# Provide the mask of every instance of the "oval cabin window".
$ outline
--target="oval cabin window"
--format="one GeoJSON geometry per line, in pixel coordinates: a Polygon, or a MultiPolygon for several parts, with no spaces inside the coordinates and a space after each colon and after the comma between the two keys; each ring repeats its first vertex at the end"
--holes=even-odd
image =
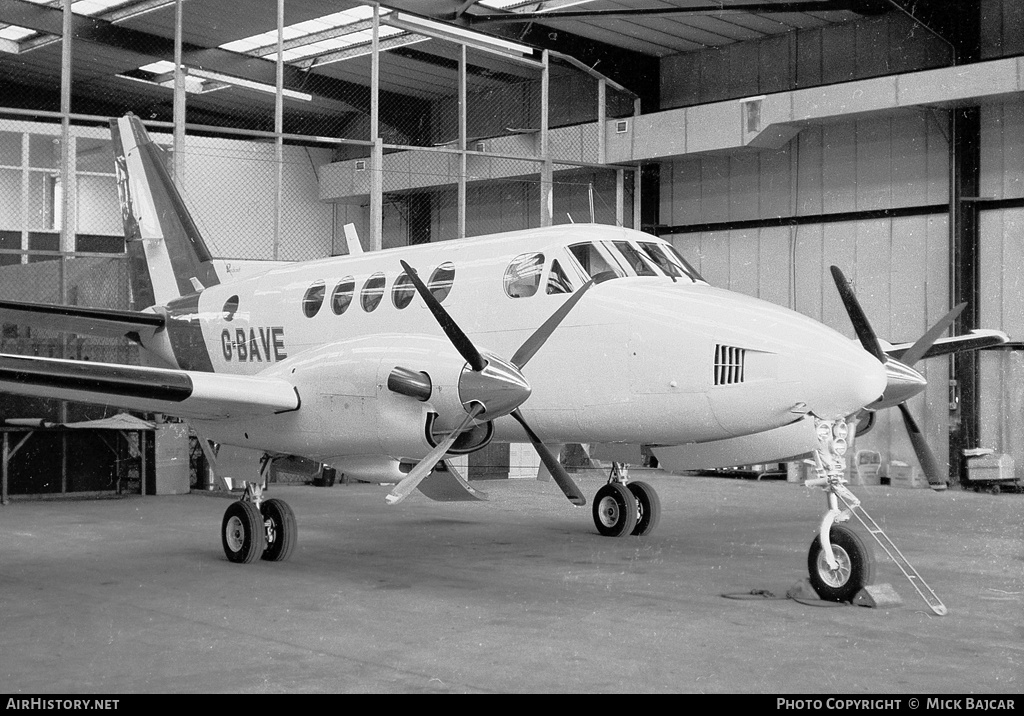
{"type": "Polygon", "coordinates": [[[352,301],[354,293],[355,283],[353,277],[346,277],[337,284],[332,294],[331,307],[334,314],[341,315],[347,310],[352,301]]]}
{"type": "Polygon", "coordinates": [[[371,312],[377,308],[381,301],[383,296],[386,280],[383,273],[379,272],[370,277],[363,286],[361,293],[361,304],[364,311],[371,312]]]}
{"type": "Polygon", "coordinates": [[[310,318],[314,317],[319,311],[323,302],[325,293],[325,282],[322,280],[318,280],[311,286],[307,290],[304,296],[302,304],[303,311],[306,316],[310,318]]]}
{"type": "Polygon", "coordinates": [[[415,290],[411,277],[407,273],[402,273],[395,282],[392,291],[392,298],[394,306],[399,309],[403,309],[411,303],[415,290]]]}
{"type": "Polygon", "coordinates": [[[427,287],[430,291],[439,302],[443,302],[452,290],[455,272],[454,264],[450,262],[446,262],[437,268],[432,274],[427,287]]]}

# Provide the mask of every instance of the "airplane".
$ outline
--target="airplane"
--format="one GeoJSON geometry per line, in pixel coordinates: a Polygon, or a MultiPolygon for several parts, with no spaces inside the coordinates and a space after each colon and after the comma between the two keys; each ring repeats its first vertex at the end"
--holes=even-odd
{"type": "MultiPolygon", "coordinates": [[[[83,334],[124,337],[140,346],[141,366],[0,354],[0,392],[110,405],[187,420],[203,442],[259,451],[263,456],[260,472],[223,514],[220,537],[228,561],[287,560],[297,544],[297,519],[286,501],[265,498],[267,468],[274,460],[314,460],[360,481],[392,485],[385,501],[398,504],[416,489],[435,499],[479,499],[484,495],[454,471],[447,459],[499,442],[530,442],[563,494],[579,507],[588,500],[558,460],[557,446],[580,442],[626,451],[643,444],[667,456],[675,450],[706,450],[751,454],[839,454],[846,440],[846,417],[887,405],[901,405],[925,384],[919,373],[882,350],[867,347],[796,311],[709,285],[668,241],[615,225],[569,224],[364,253],[348,230],[349,255],[273,267],[257,275],[222,282],[206,243],[141,121],[131,114],[110,121],[134,305],[142,310],[115,310],[1,301],[0,320],[83,334]],[[790,444],[776,438],[796,427],[800,437],[790,444]]],[[[592,516],[600,535],[648,535],[659,522],[661,509],[656,490],[615,470],[593,499],[592,516]]],[[[811,579],[846,602],[863,584],[840,563],[868,559],[837,527],[823,530],[824,545],[812,546],[811,579]]],[[[909,348],[915,360],[942,348],[941,329],[909,348]]]]}

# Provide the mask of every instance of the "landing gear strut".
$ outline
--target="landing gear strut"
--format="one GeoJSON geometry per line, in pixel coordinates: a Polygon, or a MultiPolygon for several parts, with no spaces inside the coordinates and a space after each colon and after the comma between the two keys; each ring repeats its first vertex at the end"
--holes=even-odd
{"type": "Polygon", "coordinates": [[[608,483],[599,490],[594,498],[593,513],[595,525],[602,536],[620,537],[626,535],[643,536],[651,533],[658,523],[661,510],[660,501],[656,492],[650,484],[640,481],[628,482],[628,465],[613,462],[608,483]]]}
{"type": "Polygon", "coordinates": [[[279,499],[263,500],[263,493],[270,460],[265,458],[261,466],[261,483],[247,483],[245,491],[241,498],[229,505],[224,515],[221,532],[223,549],[229,561],[236,563],[251,563],[260,558],[270,561],[283,561],[291,555],[297,543],[297,524],[294,513],[287,503],[279,499]]]}
{"type": "Polygon", "coordinates": [[[818,443],[814,455],[816,478],[805,481],[807,486],[821,486],[826,490],[828,509],[821,522],[818,534],[812,543],[808,555],[808,567],[811,584],[822,599],[840,602],[852,602],[858,592],[873,581],[875,564],[873,552],[869,550],[859,535],[849,528],[838,524],[851,519],[853,506],[840,511],[838,504],[840,494],[848,504],[860,505],[855,496],[844,487],[848,426],[843,419],[831,421],[815,418],[818,443]]]}

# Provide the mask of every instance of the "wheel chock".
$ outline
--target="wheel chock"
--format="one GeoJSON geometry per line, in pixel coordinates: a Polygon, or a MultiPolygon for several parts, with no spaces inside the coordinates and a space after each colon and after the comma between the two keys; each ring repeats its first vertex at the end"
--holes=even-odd
{"type": "Polygon", "coordinates": [[[805,578],[792,585],[786,593],[786,598],[797,600],[820,600],[820,597],[814,588],[811,584],[809,579],[805,578]]]}
{"type": "Polygon", "coordinates": [[[860,590],[854,597],[853,604],[859,606],[877,608],[883,608],[895,606],[902,604],[902,600],[891,584],[887,583],[879,584],[867,585],[860,590]]]}

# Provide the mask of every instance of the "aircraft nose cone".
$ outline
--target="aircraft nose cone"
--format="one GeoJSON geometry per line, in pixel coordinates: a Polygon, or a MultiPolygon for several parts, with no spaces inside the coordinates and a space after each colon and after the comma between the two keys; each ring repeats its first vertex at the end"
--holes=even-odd
{"type": "Polygon", "coordinates": [[[815,347],[817,358],[809,358],[804,367],[805,371],[803,378],[814,398],[807,405],[819,417],[830,419],[848,416],[879,400],[887,387],[887,374],[885,366],[859,345],[829,330],[821,335],[821,339],[815,347]]]}

